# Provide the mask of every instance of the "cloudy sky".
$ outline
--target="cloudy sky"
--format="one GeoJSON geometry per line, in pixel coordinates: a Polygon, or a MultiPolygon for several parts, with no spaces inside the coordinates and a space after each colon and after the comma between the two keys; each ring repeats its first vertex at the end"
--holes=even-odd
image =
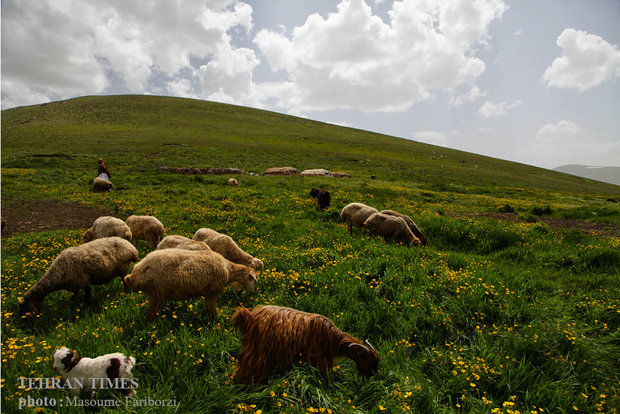
{"type": "Polygon", "coordinates": [[[571,163],[620,166],[620,2],[616,0],[252,0],[2,0],[2,109],[92,94],[137,93],[189,97],[261,108],[549,168],[571,163]]]}

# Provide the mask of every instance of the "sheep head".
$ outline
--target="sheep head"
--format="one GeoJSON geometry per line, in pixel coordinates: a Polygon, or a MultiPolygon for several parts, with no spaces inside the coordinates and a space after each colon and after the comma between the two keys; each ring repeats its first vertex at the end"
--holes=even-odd
{"type": "Polygon", "coordinates": [[[243,289],[252,292],[256,290],[257,278],[256,273],[254,269],[246,266],[239,266],[231,270],[229,281],[230,286],[237,291],[243,289]]]}
{"type": "Polygon", "coordinates": [[[347,352],[349,357],[355,362],[359,373],[365,377],[372,377],[377,371],[380,358],[378,353],[367,340],[366,342],[368,346],[357,343],[349,343],[347,352]]]}
{"type": "Polygon", "coordinates": [[[70,371],[75,367],[81,358],[76,356],[75,352],[65,347],[61,347],[56,350],[53,355],[53,370],[63,375],[70,371]]]}
{"type": "Polygon", "coordinates": [[[95,239],[94,236],[94,231],[91,229],[88,230],[82,234],[81,238],[83,243],[89,242],[95,239]]]}
{"type": "Polygon", "coordinates": [[[249,266],[250,267],[257,271],[262,269],[264,265],[263,266],[263,262],[260,259],[254,258],[251,262],[249,266]]]}
{"type": "Polygon", "coordinates": [[[29,313],[32,315],[36,315],[41,313],[42,301],[32,299],[32,298],[26,299],[28,298],[23,298],[18,301],[19,307],[19,316],[23,316],[29,313]]]}
{"type": "Polygon", "coordinates": [[[315,198],[318,197],[320,190],[316,188],[313,188],[310,192],[309,194],[310,196],[315,198]]]}

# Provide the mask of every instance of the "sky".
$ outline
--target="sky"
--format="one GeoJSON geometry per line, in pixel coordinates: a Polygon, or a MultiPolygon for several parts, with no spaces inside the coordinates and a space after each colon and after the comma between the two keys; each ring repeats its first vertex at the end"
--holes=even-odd
{"type": "Polygon", "coordinates": [[[570,164],[620,167],[620,0],[251,0],[241,1],[219,0],[1,0],[1,91],[2,109],[87,95],[148,94],[195,98],[259,108],[400,137],[546,168],[570,164]]]}

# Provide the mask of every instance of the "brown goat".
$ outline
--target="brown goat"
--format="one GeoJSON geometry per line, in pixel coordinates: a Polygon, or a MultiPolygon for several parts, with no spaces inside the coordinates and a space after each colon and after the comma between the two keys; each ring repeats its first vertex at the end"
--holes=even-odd
{"type": "Polygon", "coordinates": [[[325,374],[332,367],[335,360],[346,357],[355,361],[359,373],[367,377],[375,374],[379,361],[379,356],[375,348],[365,346],[356,338],[338,329],[330,319],[322,315],[303,312],[289,308],[269,305],[256,307],[252,312],[245,308],[239,308],[232,317],[233,324],[240,329],[243,335],[240,353],[238,357],[239,365],[234,378],[243,383],[248,383],[254,380],[259,381],[265,378],[275,366],[290,367],[298,359],[307,361],[319,369],[320,373],[325,374]]]}

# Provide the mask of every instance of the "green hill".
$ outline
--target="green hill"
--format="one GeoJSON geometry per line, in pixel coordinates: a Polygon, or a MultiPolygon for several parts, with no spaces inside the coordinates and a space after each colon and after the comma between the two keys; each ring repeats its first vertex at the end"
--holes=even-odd
{"type": "Polygon", "coordinates": [[[406,186],[462,192],[477,192],[476,187],[523,187],[565,192],[603,194],[620,192],[617,187],[548,170],[369,132],[255,109],[196,100],[150,96],[99,96],[80,98],[40,105],[16,108],[2,111],[2,167],[41,165],[40,156],[55,155],[59,165],[70,165],[74,168],[87,168],[95,157],[102,156],[112,165],[130,164],[137,169],[149,169],[160,165],[204,167],[235,167],[261,172],[268,167],[290,165],[299,169],[316,168],[350,172],[355,178],[366,179],[373,175],[382,180],[399,181],[406,186]],[[71,164],[64,164],[63,158],[72,157],[71,164]]]}
{"type": "MultiPolygon", "coordinates": [[[[367,132],[258,110],[194,100],[146,96],[87,97],[2,111],[2,216],[8,220],[1,242],[2,298],[2,412],[17,412],[32,400],[29,411],[89,413],[95,408],[77,406],[69,389],[25,388],[19,378],[53,378],[51,353],[65,345],[87,358],[118,351],[137,358],[134,377],[139,384],[136,399],[126,401],[108,390],[98,390],[97,401],[108,404],[101,412],[280,413],[425,413],[612,412],[619,406],[620,258],[620,208],[607,198],[620,198],[620,187],[546,170],[367,132]],[[132,214],[156,216],[165,226],[165,234],[191,237],[202,226],[230,235],[243,250],[265,262],[254,292],[227,290],[217,298],[217,315],[211,320],[201,298],[165,302],[152,323],[146,322],[147,300],[142,292],[125,292],[119,279],[92,288],[92,304],[62,289],[46,296],[39,315],[19,315],[18,300],[45,273],[62,250],[81,243],[81,235],[100,214],[126,218],[132,214]],[[245,388],[234,381],[242,336],[230,321],[238,306],[252,307],[273,304],[325,315],[344,331],[371,342],[381,357],[378,373],[369,379],[358,376],[355,363],[347,358],[336,361],[325,377],[307,363],[278,368],[263,382],[245,388]],[[365,234],[357,227],[351,235],[339,218],[343,205],[358,201],[380,209],[393,209],[410,216],[428,238],[428,245],[410,247],[365,234]],[[271,177],[248,174],[274,166],[291,166],[301,169],[319,168],[350,173],[351,179],[323,177],[271,177]],[[229,167],[245,169],[236,187],[225,185],[230,176],[182,175],[158,169],[162,167],[229,167]],[[113,192],[92,192],[97,157],[103,157],[112,173],[113,192]],[[308,192],[315,186],[331,191],[331,206],[320,212],[308,192]],[[177,407],[152,407],[170,399],[177,407]],[[64,404],[62,408],[44,403],[50,399],[64,404]]],[[[146,242],[135,241],[141,259],[150,253],[146,242]]]]}

